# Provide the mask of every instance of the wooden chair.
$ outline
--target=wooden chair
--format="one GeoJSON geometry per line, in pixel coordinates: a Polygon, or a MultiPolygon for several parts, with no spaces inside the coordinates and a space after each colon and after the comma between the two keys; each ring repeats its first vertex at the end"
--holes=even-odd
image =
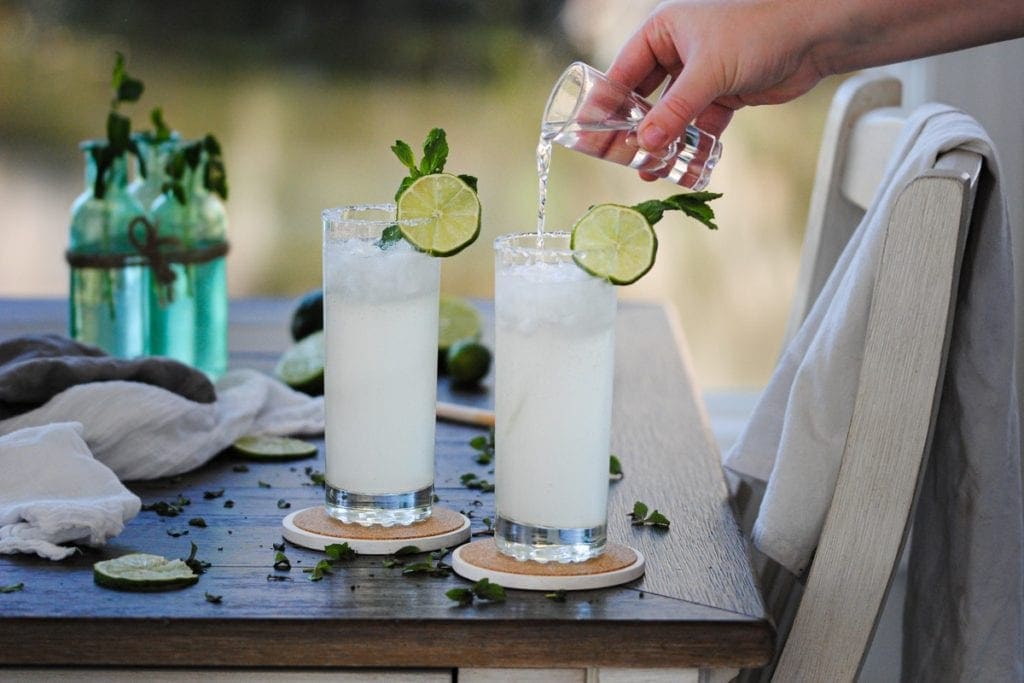
{"type": "MultiPolygon", "coordinates": [[[[778,630],[777,656],[770,666],[741,674],[744,680],[839,681],[856,679],[870,645],[907,536],[940,395],[965,238],[982,160],[979,155],[955,150],[912,181],[898,197],[888,225],[880,268],[874,283],[863,362],[851,424],[835,492],[811,567],[803,584],[766,557],[756,558],[767,608],[778,630]]],[[[798,284],[785,339],[791,338],[809,311],[845,245],[874,198],[891,149],[906,117],[900,109],[901,89],[898,80],[864,75],[851,78],[839,88],[828,116],[810,209],[798,284]]],[[[749,532],[763,491],[741,482],[735,497],[742,524],[749,532]]]]}

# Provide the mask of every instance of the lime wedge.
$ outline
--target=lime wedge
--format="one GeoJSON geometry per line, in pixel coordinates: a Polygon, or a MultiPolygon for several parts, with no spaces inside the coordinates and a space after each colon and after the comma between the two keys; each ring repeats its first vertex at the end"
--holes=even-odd
{"type": "Polygon", "coordinates": [[[162,591],[182,588],[196,583],[199,577],[180,559],[169,560],[161,556],[141,553],[134,553],[112,559],[98,562],[93,565],[95,583],[101,586],[118,590],[135,591],[162,591]]]}
{"type": "Polygon", "coordinates": [[[643,214],[633,208],[611,204],[601,204],[593,207],[577,221],[572,230],[570,245],[572,249],[582,252],[576,259],[577,264],[592,275],[605,279],[616,285],[626,285],[635,282],[653,266],[657,249],[657,239],[654,231],[643,214]]]}
{"type": "Polygon", "coordinates": [[[441,297],[439,304],[438,348],[440,352],[445,352],[458,341],[465,339],[479,340],[482,326],[480,316],[476,308],[466,300],[454,297],[441,297]]]}
{"type": "Polygon", "coordinates": [[[268,461],[279,460],[289,460],[309,457],[317,454],[318,450],[317,445],[301,440],[287,437],[260,435],[249,435],[237,439],[232,445],[233,449],[238,453],[252,459],[268,461]]]}
{"type": "Polygon", "coordinates": [[[397,199],[397,219],[404,238],[417,248],[433,256],[450,256],[456,254],[474,241],[479,236],[481,208],[476,192],[466,183],[455,175],[438,173],[423,176],[414,181],[397,199]]]}
{"type": "Polygon", "coordinates": [[[279,360],[275,369],[276,376],[289,386],[300,391],[313,395],[319,395],[323,393],[324,388],[324,334],[321,329],[310,334],[287,349],[279,360]]]}

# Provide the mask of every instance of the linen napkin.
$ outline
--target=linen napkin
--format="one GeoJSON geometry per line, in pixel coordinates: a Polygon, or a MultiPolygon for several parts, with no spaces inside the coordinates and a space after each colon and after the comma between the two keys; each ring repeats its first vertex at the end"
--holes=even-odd
{"type": "Polygon", "coordinates": [[[866,213],[798,333],[784,351],[748,425],[723,463],[732,471],[768,482],[753,535],[756,547],[798,575],[807,569],[834,492],[860,368],[872,285],[882,245],[882,232],[899,193],[916,174],[932,166],[939,154],[959,147],[983,154],[986,168],[979,184],[962,270],[937,426],[914,521],[905,617],[904,677],[914,680],[1021,680],[1024,673],[1024,566],[1019,416],[1014,378],[1014,305],[1009,223],[999,183],[999,164],[986,132],[969,116],[940,104],[919,108],[905,126],[881,185],[881,196],[866,213]]]}
{"type": "Polygon", "coordinates": [[[97,546],[121,532],[125,523],[140,511],[140,499],[123,486],[110,469],[93,458],[82,436],[82,424],[65,422],[24,429],[0,438],[0,553],[35,553],[45,558],[59,560],[75,552],[75,548],[61,544],[74,542],[97,546]]]}

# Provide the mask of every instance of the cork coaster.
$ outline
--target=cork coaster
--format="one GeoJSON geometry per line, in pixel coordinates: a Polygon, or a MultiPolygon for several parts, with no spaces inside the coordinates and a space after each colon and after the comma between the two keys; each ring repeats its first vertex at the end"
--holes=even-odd
{"type": "Polygon", "coordinates": [[[345,542],[359,554],[388,555],[408,545],[414,545],[425,551],[449,547],[465,542],[470,537],[470,522],[465,516],[448,508],[434,505],[429,519],[411,525],[386,527],[343,523],[329,516],[323,506],[312,507],[294,512],[285,517],[282,522],[285,539],[299,546],[320,550],[331,544],[345,542]]]}
{"type": "Polygon", "coordinates": [[[499,552],[492,539],[484,539],[461,546],[454,551],[452,567],[457,574],[474,581],[486,578],[507,588],[530,590],[583,590],[609,587],[629,582],[643,575],[645,562],[643,555],[638,551],[620,544],[609,543],[601,556],[581,563],[541,563],[529,561],[518,561],[499,552]]]}

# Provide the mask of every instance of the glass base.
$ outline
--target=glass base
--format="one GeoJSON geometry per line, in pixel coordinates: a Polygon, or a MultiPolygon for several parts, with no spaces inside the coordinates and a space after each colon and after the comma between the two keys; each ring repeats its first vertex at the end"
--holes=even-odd
{"type": "Polygon", "coordinates": [[[498,515],[494,536],[495,544],[500,552],[521,561],[529,560],[544,563],[550,562],[567,563],[583,562],[601,555],[604,551],[606,540],[606,525],[587,528],[560,528],[520,524],[498,515]]]}
{"type": "Polygon", "coordinates": [[[388,527],[397,525],[406,526],[428,519],[431,514],[434,488],[432,484],[419,490],[405,493],[385,494],[363,494],[342,490],[327,484],[325,506],[328,514],[339,521],[367,526],[379,526],[388,527]]]}

